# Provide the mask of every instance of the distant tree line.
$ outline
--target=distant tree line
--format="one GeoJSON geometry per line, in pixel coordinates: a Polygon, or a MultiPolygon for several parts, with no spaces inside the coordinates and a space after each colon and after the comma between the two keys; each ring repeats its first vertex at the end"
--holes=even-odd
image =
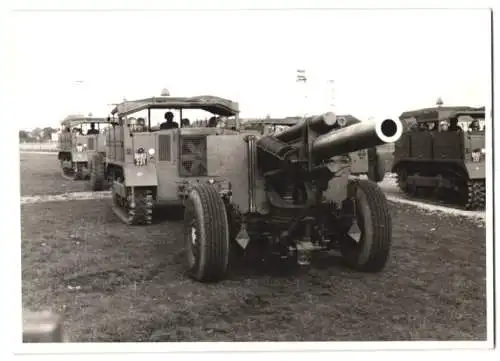
{"type": "Polygon", "coordinates": [[[19,130],[19,141],[23,143],[28,142],[42,142],[51,140],[52,133],[57,132],[57,129],[50,127],[40,128],[38,127],[30,131],[23,130],[19,130]]]}

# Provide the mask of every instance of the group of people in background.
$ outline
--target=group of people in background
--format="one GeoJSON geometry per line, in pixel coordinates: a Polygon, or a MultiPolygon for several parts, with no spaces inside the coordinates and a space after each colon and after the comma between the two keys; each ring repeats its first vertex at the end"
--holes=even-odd
{"type": "MultiPolygon", "coordinates": [[[[411,130],[416,131],[429,131],[452,132],[463,132],[462,127],[458,123],[458,119],[453,119],[450,121],[444,120],[440,121],[436,121],[417,123],[412,124],[411,130]]],[[[469,125],[468,130],[470,132],[485,131],[484,126],[482,130],[478,120],[474,119],[469,125]]]]}

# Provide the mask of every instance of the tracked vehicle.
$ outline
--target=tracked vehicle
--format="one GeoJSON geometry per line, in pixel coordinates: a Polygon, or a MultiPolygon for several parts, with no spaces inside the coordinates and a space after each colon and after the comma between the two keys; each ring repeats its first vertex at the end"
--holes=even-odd
{"type": "MultiPolygon", "coordinates": [[[[207,152],[207,140],[210,135],[216,137],[226,134],[237,134],[237,130],[228,129],[224,127],[213,127],[205,126],[208,122],[191,120],[193,125],[200,124],[201,126],[182,125],[181,119],[185,119],[186,113],[203,114],[207,117],[224,118],[227,123],[238,124],[239,104],[216,96],[181,97],[162,96],[123,102],[112,109],[110,121],[114,124],[106,136],[106,157],[100,165],[105,169],[104,175],[112,185],[113,211],[124,223],[136,225],[152,224],[153,214],[157,205],[166,208],[173,206],[182,206],[187,191],[192,184],[209,182],[222,193],[230,192],[229,185],[223,176],[228,170],[222,166],[215,171],[211,168],[213,163],[220,161],[207,152]],[[151,114],[157,110],[178,112],[178,128],[163,129],[151,125],[151,114]],[[145,112],[145,123],[138,128],[136,117],[141,112],[145,112]]],[[[226,157],[231,157],[231,150],[221,143],[220,148],[227,152],[226,157]]]]}
{"type": "Polygon", "coordinates": [[[409,196],[421,196],[438,198],[455,203],[459,203],[464,209],[484,209],[486,188],[485,183],[485,108],[461,107],[434,107],[405,112],[399,117],[406,129],[403,136],[395,144],[392,172],[397,174],[398,187],[409,196]],[[478,125],[475,129],[469,127],[474,123],[478,125]]]}
{"type": "Polygon", "coordinates": [[[104,153],[104,138],[103,132],[109,125],[108,118],[76,116],[67,116],[61,123],[61,131],[58,138],[58,159],[61,166],[62,176],[67,179],[74,180],[80,180],[90,177],[92,182],[92,159],[104,153]],[[91,124],[94,124],[95,130],[91,131],[91,124]]]}
{"type": "Polygon", "coordinates": [[[187,273],[194,279],[203,282],[221,281],[227,274],[230,256],[253,254],[252,259],[279,263],[308,265],[313,253],[318,251],[339,250],[348,265],[359,271],[378,272],[385,267],[391,247],[392,233],[391,217],[385,196],[376,183],[370,180],[360,179],[351,175],[352,160],[349,153],[396,141],[404,130],[399,120],[371,121],[345,125],[332,112],[307,118],[278,133],[263,135],[252,129],[228,134],[207,134],[204,141],[207,157],[207,175],[219,178],[217,183],[212,181],[186,182],[181,195],[184,206],[184,241],[187,273]]]}

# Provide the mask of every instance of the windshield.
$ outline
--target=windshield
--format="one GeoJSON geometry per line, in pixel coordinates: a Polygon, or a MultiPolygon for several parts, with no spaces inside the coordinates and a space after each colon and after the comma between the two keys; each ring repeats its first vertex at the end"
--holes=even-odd
{"type": "Polygon", "coordinates": [[[111,125],[108,123],[99,123],[97,122],[92,124],[94,124],[94,130],[92,133],[91,128],[92,130],[91,124],[93,123],[86,123],[74,124],[70,129],[71,132],[86,135],[89,133],[92,134],[102,134],[106,128],[107,128],[111,125]]]}
{"type": "MultiPolygon", "coordinates": [[[[223,117],[219,117],[207,111],[199,109],[151,109],[149,113],[151,122],[151,129],[159,129],[160,125],[166,121],[166,114],[170,112],[173,116],[172,121],[180,127],[205,127],[209,126],[211,118],[215,117],[218,121],[217,126],[222,120],[224,124],[229,120],[234,119],[234,117],[229,118],[223,117]]],[[[138,119],[143,119],[147,128],[148,122],[148,110],[146,109],[135,113],[127,118],[127,124],[136,124],[138,119]]]]}

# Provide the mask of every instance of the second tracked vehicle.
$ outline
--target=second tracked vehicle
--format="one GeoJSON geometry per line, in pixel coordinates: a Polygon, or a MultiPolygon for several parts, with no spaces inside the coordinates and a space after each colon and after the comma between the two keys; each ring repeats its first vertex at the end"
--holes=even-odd
{"type": "Polygon", "coordinates": [[[486,194],[486,188],[485,163],[486,159],[485,138],[485,107],[476,108],[464,106],[460,107],[452,107],[446,106],[421,109],[402,113],[400,119],[406,127],[405,133],[395,144],[392,172],[397,174],[398,185],[403,192],[412,197],[421,196],[439,198],[453,203],[457,203],[468,210],[485,208],[486,194]]]}

